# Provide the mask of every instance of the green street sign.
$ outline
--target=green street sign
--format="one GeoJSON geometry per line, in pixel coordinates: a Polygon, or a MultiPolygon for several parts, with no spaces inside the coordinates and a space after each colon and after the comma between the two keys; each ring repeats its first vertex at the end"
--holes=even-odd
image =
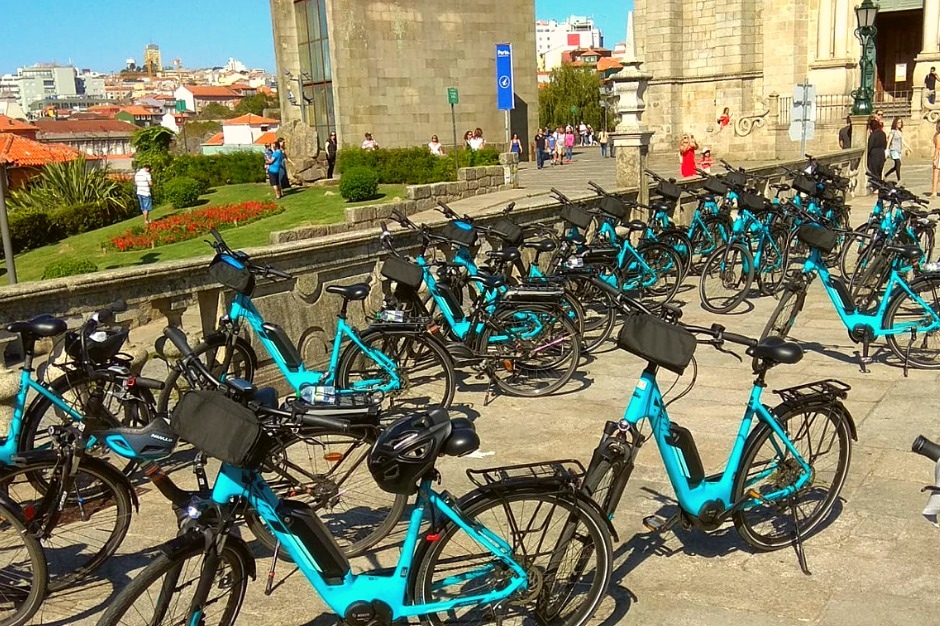
{"type": "Polygon", "coordinates": [[[454,87],[448,87],[447,91],[448,103],[451,105],[455,105],[459,104],[458,88],[454,87]]]}
{"type": "Polygon", "coordinates": [[[182,112],[186,111],[186,104],[185,100],[176,100],[175,103],[175,110],[178,112],[182,112]]]}

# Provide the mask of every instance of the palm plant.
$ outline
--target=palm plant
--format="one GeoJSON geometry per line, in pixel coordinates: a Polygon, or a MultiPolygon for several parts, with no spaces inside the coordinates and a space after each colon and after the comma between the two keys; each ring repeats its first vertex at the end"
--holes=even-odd
{"type": "Polygon", "coordinates": [[[95,206],[103,208],[116,215],[128,207],[128,195],[121,183],[111,178],[109,168],[88,167],[84,158],[81,157],[72,161],[47,165],[44,169],[41,177],[26,190],[17,190],[10,195],[13,208],[31,209],[49,212],[66,207],[85,206],[95,206]]]}

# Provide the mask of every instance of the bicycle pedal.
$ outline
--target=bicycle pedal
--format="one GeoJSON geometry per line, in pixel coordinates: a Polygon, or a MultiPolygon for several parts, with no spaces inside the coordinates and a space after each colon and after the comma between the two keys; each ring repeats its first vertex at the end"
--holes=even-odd
{"type": "Polygon", "coordinates": [[[668,519],[658,515],[652,515],[644,518],[643,523],[644,527],[651,532],[658,533],[662,533],[666,532],[672,528],[678,520],[678,515],[674,515],[668,519]]]}

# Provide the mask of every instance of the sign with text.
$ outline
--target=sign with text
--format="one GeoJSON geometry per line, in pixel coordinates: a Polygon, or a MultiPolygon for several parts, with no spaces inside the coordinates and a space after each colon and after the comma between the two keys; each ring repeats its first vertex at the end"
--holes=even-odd
{"type": "Polygon", "coordinates": [[[449,105],[455,105],[459,104],[459,100],[458,89],[455,87],[448,87],[447,91],[448,101],[449,105]]]}
{"type": "Polygon", "coordinates": [[[512,52],[511,44],[496,44],[496,70],[497,92],[497,108],[500,110],[510,110],[514,108],[513,75],[512,52]]]}

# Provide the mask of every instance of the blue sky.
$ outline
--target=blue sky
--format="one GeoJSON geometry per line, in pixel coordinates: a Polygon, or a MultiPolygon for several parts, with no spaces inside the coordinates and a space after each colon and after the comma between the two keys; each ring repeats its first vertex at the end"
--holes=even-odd
{"type": "MultiPolygon", "coordinates": [[[[132,57],[141,63],[144,46],[152,41],[160,46],[164,63],[168,65],[178,56],[186,67],[203,67],[224,64],[231,55],[249,66],[274,70],[274,56],[268,0],[161,0],[155,3],[136,0],[32,0],[25,2],[3,0],[4,13],[0,43],[0,73],[14,72],[17,67],[42,62],[72,63],[79,67],[105,71],[122,69],[125,58],[132,57]]],[[[593,16],[604,35],[608,48],[625,37],[626,13],[632,6],[632,0],[536,0],[536,14],[539,19],[563,19],[571,14],[593,16]]]]}

